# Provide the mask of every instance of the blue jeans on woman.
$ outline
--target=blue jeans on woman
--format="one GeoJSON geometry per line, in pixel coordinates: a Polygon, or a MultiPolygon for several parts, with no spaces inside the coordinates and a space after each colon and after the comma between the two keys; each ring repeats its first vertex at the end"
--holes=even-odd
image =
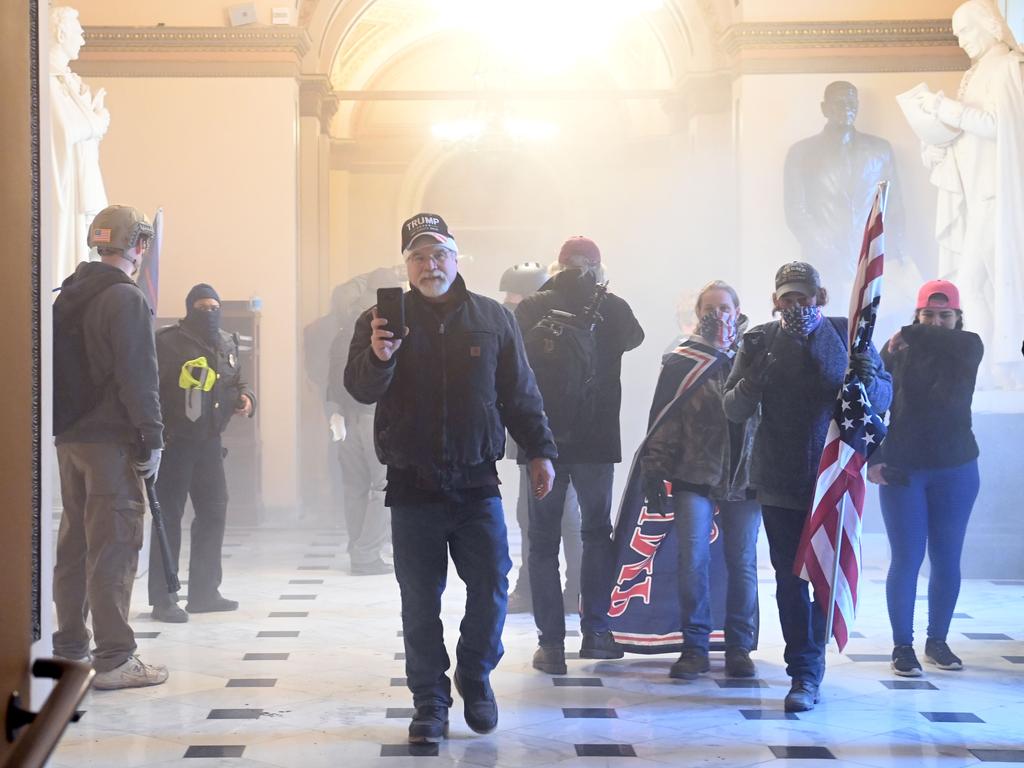
{"type": "Polygon", "coordinates": [[[676,528],[679,539],[679,568],[682,632],[685,645],[708,651],[712,623],[709,575],[711,535],[716,504],[720,510],[717,520],[724,547],[724,557],[728,575],[726,598],[725,639],[727,648],[740,648],[750,652],[754,646],[758,608],[757,585],[756,544],[760,521],[760,505],[754,500],[716,502],[702,495],[687,491],[677,491],[673,493],[676,528]]]}
{"type": "Polygon", "coordinates": [[[928,638],[945,641],[958,596],[961,582],[960,562],[968,521],[980,486],[977,459],[956,467],[909,471],[907,485],[883,485],[879,487],[881,509],[891,549],[891,560],[886,585],[887,600],[894,645],[913,645],[913,622],[918,576],[927,546],[931,569],[928,590],[928,638]]]}

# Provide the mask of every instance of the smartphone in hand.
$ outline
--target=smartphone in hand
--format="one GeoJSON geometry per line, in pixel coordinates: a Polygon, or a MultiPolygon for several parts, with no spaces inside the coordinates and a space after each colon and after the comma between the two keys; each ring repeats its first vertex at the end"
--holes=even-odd
{"type": "Polygon", "coordinates": [[[394,338],[399,339],[403,337],[405,325],[404,306],[404,293],[402,287],[377,288],[377,317],[387,319],[388,323],[384,328],[394,334],[394,338]]]}

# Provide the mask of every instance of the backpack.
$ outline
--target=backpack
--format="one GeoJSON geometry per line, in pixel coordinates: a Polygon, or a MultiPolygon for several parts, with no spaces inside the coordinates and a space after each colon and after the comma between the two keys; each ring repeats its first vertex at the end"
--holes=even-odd
{"type": "Polygon", "coordinates": [[[63,299],[63,294],[59,295],[53,306],[52,388],[53,392],[53,435],[57,436],[70,428],[99,404],[103,394],[103,389],[93,381],[84,336],[84,316],[87,306],[102,292],[113,285],[124,282],[131,282],[130,278],[118,271],[105,280],[96,280],[95,291],[75,302],[74,307],[69,309],[63,299]]]}
{"type": "Polygon", "coordinates": [[[582,432],[591,421],[595,410],[597,345],[594,331],[602,319],[598,311],[607,294],[607,283],[596,286],[593,297],[579,315],[551,308],[525,335],[524,344],[528,359],[543,399],[545,412],[556,444],[570,443],[580,438],[582,432]]]}

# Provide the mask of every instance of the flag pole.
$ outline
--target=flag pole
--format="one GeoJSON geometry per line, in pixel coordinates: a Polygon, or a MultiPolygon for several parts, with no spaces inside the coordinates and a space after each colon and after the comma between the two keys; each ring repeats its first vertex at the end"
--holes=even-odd
{"type": "MultiPolygon", "coordinates": [[[[846,508],[848,493],[844,493],[838,508],[838,516],[834,542],[834,560],[825,635],[827,644],[832,636],[832,631],[834,622],[836,586],[841,568],[841,549],[843,538],[846,508]]],[[[888,201],[889,181],[883,180],[877,183],[877,193],[879,208],[879,215],[883,222],[888,201]]],[[[865,226],[865,237],[871,220],[870,214],[865,226]]],[[[851,347],[849,351],[851,357],[854,351],[851,347]]],[[[853,317],[849,321],[853,323],[853,317]]]]}

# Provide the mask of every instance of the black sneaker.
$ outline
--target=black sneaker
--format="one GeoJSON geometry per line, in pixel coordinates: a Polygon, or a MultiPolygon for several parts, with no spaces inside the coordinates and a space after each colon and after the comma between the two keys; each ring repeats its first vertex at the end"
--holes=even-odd
{"type": "Polygon", "coordinates": [[[727,647],[725,653],[725,672],[728,677],[741,678],[751,678],[756,676],[756,668],[754,663],[750,657],[749,651],[743,648],[735,647],[727,647]]]}
{"type": "Polygon", "coordinates": [[[812,710],[819,699],[819,687],[817,683],[806,679],[794,679],[792,683],[791,688],[784,701],[784,712],[800,712],[812,710]]]}
{"type": "Polygon", "coordinates": [[[907,677],[920,677],[923,673],[922,668],[911,645],[898,645],[894,647],[892,654],[891,669],[897,675],[907,677]]]}
{"type": "Polygon", "coordinates": [[[926,641],[925,650],[925,656],[927,661],[941,669],[946,670],[963,670],[963,665],[962,660],[951,651],[947,643],[943,640],[932,639],[930,638],[926,641]]]}
{"type": "Polygon", "coordinates": [[[152,609],[152,617],[154,620],[166,623],[184,623],[188,622],[188,614],[176,603],[171,603],[154,605],[152,609]]]}
{"type": "Polygon", "coordinates": [[[438,705],[424,705],[417,708],[410,724],[409,729],[408,741],[413,744],[432,743],[440,742],[448,736],[449,726],[448,708],[438,705]]]}
{"type": "Polygon", "coordinates": [[[700,674],[709,672],[710,666],[708,652],[700,648],[684,645],[683,649],[679,658],[670,668],[669,677],[674,679],[695,680],[700,674]]]}
{"type": "Polygon", "coordinates": [[[557,675],[563,675],[567,673],[567,669],[564,652],[564,648],[553,646],[539,646],[533,657],[532,664],[533,668],[548,674],[557,675]]]}
{"type": "Polygon", "coordinates": [[[581,645],[580,658],[587,659],[618,659],[624,657],[624,650],[616,643],[610,631],[599,633],[584,633],[581,645]]]}
{"type": "Polygon", "coordinates": [[[521,590],[518,588],[509,595],[507,609],[507,614],[513,614],[532,613],[532,601],[529,593],[526,589],[521,590]]]}
{"type": "Polygon", "coordinates": [[[454,677],[454,683],[457,691],[464,701],[464,716],[467,724],[475,733],[486,734],[492,732],[498,724],[498,710],[494,694],[488,680],[476,680],[465,678],[456,670],[454,677]]]}
{"type": "Polygon", "coordinates": [[[190,614],[216,612],[228,612],[237,610],[239,606],[238,601],[232,600],[225,598],[218,593],[213,597],[208,599],[198,600],[190,599],[186,605],[186,609],[190,614]]]}

